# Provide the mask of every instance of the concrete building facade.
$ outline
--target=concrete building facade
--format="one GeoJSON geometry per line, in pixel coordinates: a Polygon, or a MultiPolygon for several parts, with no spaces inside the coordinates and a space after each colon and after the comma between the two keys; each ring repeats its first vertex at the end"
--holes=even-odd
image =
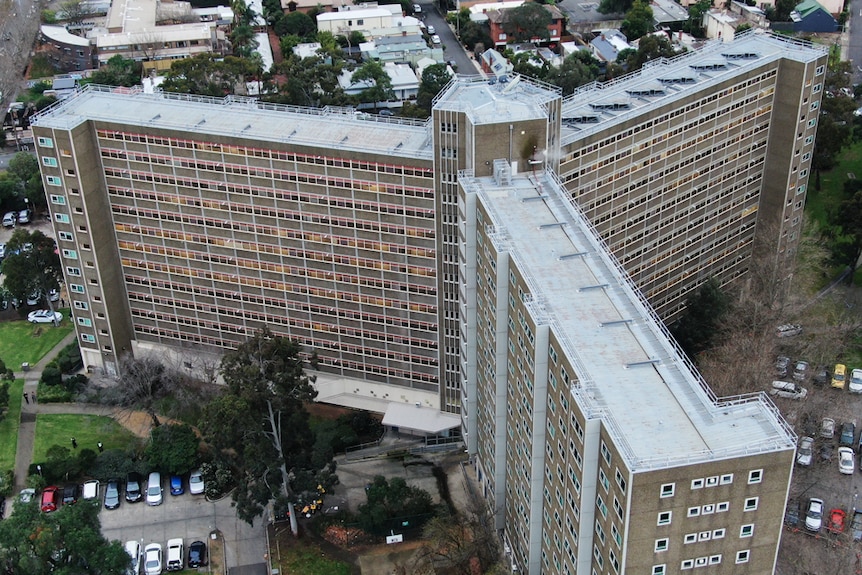
{"type": "Polygon", "coordinates": [[[774,564],[795,439],[767,397],[716,398],[673,344],[661,322],[677,315],[687,294],[712,275],[725,284],[744,282],[755,244],[791,261],[798,242],[827,52],[786,38],[750,34],[673,59],[656,61],[632,75],[563,98],[557,89],[515,76],[505,83],[459,77],[437,96],[429,122],[391,120],[334,109],[314,110],[276,106],[236,97],[217,99],[164,94],[119,94],[93,86],[43,112],[32,123],[81,347],[87,364],[113,371],[123,353],[157,350],[187,357],[233,347],[264,326],[299,341],[326,373],[356,379],[355,395],[373,383],[377,399],[405,403],[411,390],[437,394],[441,411],[460,414],[461,429],[514,567],[525,573],[644,572],[660,575],[707,565],[722,573],[767,573],[774,564]]]}

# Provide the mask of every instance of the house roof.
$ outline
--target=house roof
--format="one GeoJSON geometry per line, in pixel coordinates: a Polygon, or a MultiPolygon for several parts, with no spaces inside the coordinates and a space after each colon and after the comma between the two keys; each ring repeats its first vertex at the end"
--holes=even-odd
{"type": "Polygon", "coordinates": [[[829,13],[825,7],[815,0],[804,0],[796,5],[794,9],[803,18],[817,11],[821,10],[827,13],[829,13]]]}
{"type": "Polygon", "coordinates": [[[48,39],[68,45],[85,46],[89,46],[90,44],[89,39],[69,33],[66,28],[62,26],[41,25],[41,33],[48,39]]]}
{"type": "Polygon", "coordinates": [[[418,431],[429,434],[437,434],[462,425],[460,416],[439,411],[433,408],[394,402],[389,404],[382,421],[383,425],[391,426],[418,431]]]}

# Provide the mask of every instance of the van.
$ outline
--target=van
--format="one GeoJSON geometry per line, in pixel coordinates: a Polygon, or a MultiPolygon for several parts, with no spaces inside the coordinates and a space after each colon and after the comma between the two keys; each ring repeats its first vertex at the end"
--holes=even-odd
{"type": "Polygon", "coordinates": [[[845,378],[846,366],[843,364],[836,364],[834,370],[832,378],[831,385],[834,388],[840,389],[844,389],[845,385],[845,378]]]}
{"type": "Polygon", "coordinates": [[[140,571],[141,555],[141,547],[139,541],[129,541],[125,543],[125,549],[131,560],[131,565],[127,571],[127,575],[138,575],[140,571]]]}
{"type": "Polygon", "coordinates": [[[156,506],[162,504],[162,494],[161,477],[159,472],[150,472],[148,479],[146,495],[146,501],[148,505],[156,506]]]}

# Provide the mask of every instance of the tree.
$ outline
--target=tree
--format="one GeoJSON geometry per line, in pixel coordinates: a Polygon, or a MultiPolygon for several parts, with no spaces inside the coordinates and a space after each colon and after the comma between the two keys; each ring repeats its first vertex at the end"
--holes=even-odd
{"type": "MultiPolygon", "coordinates": [[[[446,573],[462,575],[471,575],[477,571],[485,574],[506,572],[501,563],[501,555],[499,547],[499,538],[494,527],[494,522],[481,498],[468,498],[466,508],[456,514],[435,516],[423,528],[423,544],[417,556],[417,562],[447,567],[446,573]]],[[[432,569],[431,573],[437,572],[432,569]]]]}
{"type": "Polygon", "coordinates": [[[415,518],[411,526],[415,526],[416,522],[421,523],[433,509],[433,503],[429,493],[417,487],[408,485],[402,477],[395,477],[388,481],[385,477],[377,475],[366,488],[367,502],[359,506],[359,521],[362,528],[371,533],[378,534],[386,533],[395,519],[400,526],[404,520],[415,518]]]}
{"type": "Polygon", "coordinates": [[[344,60],[332,58],[332,63],[326,63],[321,55],[302,59],[292,54],[282,62],[274,67],[276,72],[285,76],[287,80],[281,87],[282,94],[279,102],[301,106],[322,107],[328,105],[347,105],[350,100],[345,94],[339,83],[338,78],[344,64],[344,60]]]}
{"type": "Polygon", "coordinates": [[[591,53],[585,50],[579,50],[567,56],[559,67],[550,69],[544,79],[547,82],[560,87],[564,96],[570,95],[579,87],[596,80],[600,73],[599,63],[591,53]]]}
{"type": "Polygon", "coordinates": [[[709,278],[696,292],[688,297],[686,301],[686,308],[682,315],[671,327],[671,332],[684,351],[692,358],[709,348],[715,339],[718,331],[718,327],[729,307],[728,298],[721,290],[719,283],[715,278],[709,278]]]}
{"type": "Polygon", "coordinates": [[[601,0],[597,9],[597,11],[603,14],[623,14],[629,10],[634,0],[601,0]]]}
{"type": "Polygon", "coordinates": [[[20,181],[24,182],[28,181],[31,177],[40,175],[38,159],[32,154],[24,152],[18,152],[9,162],[7,171],[17,177],[20,181]]]}
{"type": "Polygon", "coordinates": [[[67,505],[50,514],[39,512],[38,500],[25,504],[16,501],[14,513],[0,524],[0,560],[6,573],[26,573],[30,575],[123,575],[130,566],[130,559],[119,541],[109,541],[100,533],[99,501],[80,501],[75,505],[67,505]]]}
{"type": "Polygon", "coordinates": [[[688,9],[689,13],[689,17],[683,25],[683,30],[688,33],[696,37],[701,38],[705,37],[705,31],[703,27],[703,16],[712,6],[712,0],[699,0],[694,4],[690,5],[688,9]]]}
{"type": "Polygon", "coordinates": [[[509,38],[513,38],[517,42],[527,42],[535,40],[546,40],[550,37],[548,27],[552,22],[551,13],[542,5],[531,2],[527,2],[515,8],[504,11],[505,19],[503,23],[503,29],[509,38]]]}
{"type": "Polygon", "coordinates": [[[621,32],[630,40],[639,39],[654,30],[653,12],[648,2],[644,0],[635,0],[631,7],[626,13],[625,18],[621,26],[621,32]]]}
{"type": "Polygon", "coordinates": [[[118,54],[111,57],[106,64],[90,76],[90,82],[97,84],[132,87],[140,83],[142,75],[142,64],[134,60],[125,58],[118,54]]]}
{"type": "Polygon", "coordinates": [[[352,82],[372,81],[373,85],[363,90],[358,96],[361,102],[374,103],[385,102],[394,99],[394,93],[392,87],[391,79],[381,64],[376,61],[368,61],[359,67],[352,75],[352,82]]]}
{"type": "Polygon", "coordinates": [[[145,454],[152,468],[174,475],[184,475],[197,467],[199,446],[200,441],[194,430],[186,424],[166,424],[152,429],[151,433],[150,442],[145,450],[145,454]]]}
{"type": "MultiPolygon", "coordinates": [[[[62,273],[60,258],[56,251],[56,241],[37,230],[32,232],[17,228],[7,243],[7,255],[0,268],[5,276],[3,285],[9,293],[20,301],[24,301],[28,295],[37,292],[46,295],[49,291],[58,289],[62,273]]],[[[53,303],[46,297],[50,310],[54,311],[53,303]]]]}
{"type": "Polygon", "coordinates": [[[150,417],[153,423],[153,427],[159,427],[161,423],[158,417],[157,408],[163,399],[170,396],[182,398],[184,391],[180,384],[179,374],[165,368],[164,364],[152,357],[135,358],[128,354],[120,358],[117,375],[114,380],[114,385],[103,392],[102,399],[107,403],[131,410],[135,409],[145,411],[150,417]]]}
{"type": "Polygon", "coordinates": [[[431,108],[433,100],[439,93],[451,80],[451,76],[445,64],[435,64],[425,68],[423,72],[415,104],[427,112],[426,118],[431,115],[431,108]]]}
{"type": "Polygon", "coordinates": [[[83,0],[64,0],[60,5],[57,15],[60,19],[65,21],[69,24],[78,26],[82,24],[84,19],[92,13],[88,3],[83,0]]]}
{"type": "MultiPolygon", "coordinates": [[[[303,491],[314,490],[318,483],[330,488],[337,478],[332,475],[334,463],[321,470],[312,466],[314,435],[303,403],[314,400],[316,392],[304,373],[299,344],[264,330],[222,358],[221,373],[227,389],[204,408],[202,432],[219,457],[229,462],[237,474],[238,485],[233,494],[238,516],[249,523],[262,514],[266,505],[279,498],[294,504],[303,491]]],[[[291,513],[292,530],[297,533],[295,513],[291,513]]]]}
{"type": "Polygon", "coordinates": [[[234,56],[242,58],[248,58],[258,48],[259,44],[255,37],[255,31],[251,25],[245,23],[234,26],[230,34],[230,39],[234,56]]]}
{"type": "Polygon", "coordinates": [[[164,91],[214,96],[219,97],[235,93],[237,85],[244,85],[246,76],[251,76],[254,72],[246,59],[229,56],[222,59],[211,53],[202,53],[193,57],[174,61],[162,86],[164,91]]]}
{"type": "Polygon", "coordinates": [[[632,72],[638,70],[647,62],[662,57],[667,58],[671,58],[677,54],[675,49],[666,36],[652,35],[648,35],[640,38],[637,50],[631,49],[622,50],[619,55],[618,62],[623,62],[627,71],[632,72]]]}
{"type": "Polygon", "coordinates": [[[275,32],[279,37],[290,34],[299,36],[305,41],[314,40],[317,30],[316,22],[303,12],[296,11],[288,14],[282,19],[277,22],[275,26],[275,32]]]}

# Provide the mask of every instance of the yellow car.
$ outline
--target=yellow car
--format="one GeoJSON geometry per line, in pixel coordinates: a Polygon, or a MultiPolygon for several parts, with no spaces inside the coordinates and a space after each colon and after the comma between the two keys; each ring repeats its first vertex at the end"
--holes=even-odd
{"type": "Polygon", "coordinates": [[[836,364],[834,370],[831,382],[831,385],[833,388],[844,389],[845,385],[845,379],[846,366],[843,364],[836,364]]]}

